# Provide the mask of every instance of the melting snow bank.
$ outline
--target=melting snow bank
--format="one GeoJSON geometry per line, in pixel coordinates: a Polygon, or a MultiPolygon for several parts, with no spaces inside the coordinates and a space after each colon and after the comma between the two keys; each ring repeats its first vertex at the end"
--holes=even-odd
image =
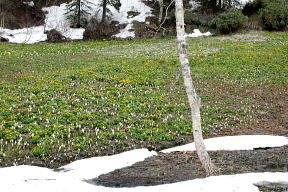
{"type": "Polygon", "coordinates": [[[90,192],[164,192],[173,192],[181,190],[181,192],[190,192],[192,188],[194,192],[209,192],[213,191],[230,192],[260,192],[254,184],[266,182],[287,184],[288,180],[288,173],[253,173],[233,175],[216,176],[200,179],[196,179],[188,181],[162,185],[145,187],[127,188],[111,188],[92,185],[80,180],[65,176],[61,173],[57,173],[45,168],[25,166],[5,168],[0,169],[0,175],[1,191],[10,192],[18,192],[22,191],[37,192],[41,189],[41,192],[77,192],[81,191],[90,192]]]}
{"type": "Polygon", "coordinates": [[[32,44],[37,42],[44,41],[47,39],[47,36],[48,35],[44,34],[44,27],[42,26],[36,26],[38,27],[33,27],[21,29],[12,30],[8,29],[4,29],[0,27],[0,31],[3,33],[2,37],[9,39],[9,42],[14,43],[23,43],[32,44]]]}
{"type": "MultiPolygon", "coordinates": [[[[155,186],[128,188],[112,188],[93,185],[82,180],[90,179],[123,167],[129,166],[148,157],[156,155],[156,152],[150,152],[146,149],[138,149],[111,156],[97,157],[80,160],[59,168],[57,172],[47,168],[32,166],[16,166],[4,168],[0,168],[0,177],[1,191],[10,192],[20,192],[22,191],[37,192],[41,189],[41,192],[78,192],[80,191],[91,192],[174,192],[180,190],[183,192],[190,192],[192,188],[194,192],[209,192],[213,191],[230,192],[260,192],[255,185],[263,182],[288,184],[288,173],[254,173],[216,176],[169,184],[155,186]]],[[[232,136],[212,138],[204,140],[208,150],[239,150],[252,149],[262,147],[277,147],[288,144],[288,138],[280,136],[255,135],[249,136],[232,136]]],[[[193,145],[189,144],[177,148],[173,148],[162,151],[164,152],[173,151],[192,150],[193,145]]]]}
{"type": "Polygon", "coordinates": [[[114,12],[113,15],[113,20],[117,21],[121,24],[127,24],[127,26],[123,29],[119,33],[115,35],[115,37],[120,38],[126,38],[130,37],[134,38],[135,36],[134,30],[133,27],[133,21],[144,22],[148,16],[152,16],[151,13],[152,12],[150,7],[146,6],[142,1],[136,0],[133,1],[129,0],[121,0],[121,6],[119,12],[114,12]],[[128,11],[138,12],[140,14],[134,17],[129,17],[128,15],[128,11]]]}
{"type": "MultiPolygon", "coordinates": [[[[1,37],[8,38],[10,42],[15,43],[21,43],[32,44],[38,42],[47,40],[47,35],[43,32],[50,30],[55,29],[67,38],[73,39],[74,40],[79,39],[83,39],[84,28],[75,29],[77,28],[71,28],[69,22],[66,18],[65,14],[66,10],[66,3],[59,6],[54,6],[43,8],[42,10],[47,13],[45,20],[45,25],[34,27],[15,30],[12,30],[0,28],[0,32],[4,34],[1,37]]],[[[117,21],[121,24],[127,24],[126,28],[122,29],[119,34],[116,34],[115,37],[120,38],[134,37],[135,35],[133,30],[133,26],[132,22],[135,21],[141,22],[145,22],[146,18],[151,15],[151,8],[147,6],[140,0],[121,0],[121,6],[119,12],[113,7],[109,6],[108,7],[112,14],[111,19],[117,21]],[[140,13],[136,16],[128,19],[128,13],[126,13],[131,11],[140,13]]],[[[91,6],[91,16],[96,16],[100,8],[100,0],[88,0],[92,3],[91,6]]]]}
{"type": "Polygon", "coordinates": [[[102,174],[108,173],[117,169],[123,168],[124,167],[129,166],[137,162],[142,161],[146,158],[155,155],[157,155],[157,153],[152,151],[152,152],[148,151],[148,149],[136,149],[138,150],[134,150],[126,152],[125,152],[111,156],[97,157],[80,160],[74,162],[65,166],[59,168],[60,172],[67,176],[79,179],[91,179],[97,177],[102,174]]]}
{"type": "MultiPolygon", "coordinates": [[[[207,139],[204,140],[206,148],[209,151],[226,150],[252,150],[256,148],[275,147],[279,147],[284,145],[288,145],[288,138],[283,136],[258,135],[241,135],[239,136],[232,136],[218,137],[207,139]]],[[[178,151],[195,151],[195,145],[194,143],[190,143],[188,144],[171,148],[163,150],[160,152],[167,153],[178,151]]]]}
{"type": "Polygon", "coordinates": [[[109,156],[98,157],[80,160],[74,162],[58,169],[60,171],[56,172],[47,168],[32,166],[25,166],[27,165],[9,167],[5,168],[0,168],[0,177],[1,191],[10,192],[18,192],[22,191],[37,192],[40,190],[42,192],[74,192],[85,191],[83,192],[94,191],[103,191],[101,187],[93,186],[82,180],[91,179],[105,173],[131,165],[139,161],[143,161],[144,159],[157,154],[156,152],[150,152],[146,149],[138,149],[115,155],[109,156]]]}

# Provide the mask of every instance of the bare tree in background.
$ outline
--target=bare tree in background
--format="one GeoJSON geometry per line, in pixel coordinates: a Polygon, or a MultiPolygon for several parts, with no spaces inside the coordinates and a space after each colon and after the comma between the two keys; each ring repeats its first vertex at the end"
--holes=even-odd
{"type": "Polygon", "coordinates": [[[159,6],[159,13],[158,20],[159,24],[162,22],[163,14],[164,5],[163,0],[158,0],[159,6]]]}
{"type": "Polygon", "coordinates": [[[192,79],[189,63],[187,51],[187,44],[185,34],[184,11],[183,4],[183,0],[175,0],[175,14],[176,18],[177,40],[182,75],[184,79],[184,83],[189,103],[191,111],[192,120],[193,128],[193,134],[196,148],[198,156],[208,176],[213,175],[217,175],[219,171],[212,162],[210,157],[206,150],[203,139],[201,125],[201,117],[200,112],[201,100],[199,96],[197,95],[192,79]]]}
{"type": "MultiPolygon", "coordinates": [[[[3,28],[5,27],[5,14],[4,9],[5,11],[4,6],[4,0],[0,0],[0,27],[3,28]]],[[[2,32],[1,30],[0,32],[2,32]]]]}
{"type": "Polygon", "coordinates": [[[119,11],[121,5],[121,1],[119,0],[103,0],[101,1],[102,11],[102,16],[101,23],[106,23],[107,19],[107,13],[111,11],[108,9],[108,5],[110,5],[114,7],[115,9],[119,11]]]}

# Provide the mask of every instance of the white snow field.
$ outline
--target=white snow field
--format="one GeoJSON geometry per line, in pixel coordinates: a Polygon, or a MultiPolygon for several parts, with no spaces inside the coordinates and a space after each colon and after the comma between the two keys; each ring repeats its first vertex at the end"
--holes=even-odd
{"type": "MultiPolygon", "coordinates": [[[[158,154],[155,152],[150,152],[146,149],[138,149],[111,156],[98,157],[80,160],[71,163],[65,166],[61,167],[59,172],[56,172],[51,169],[33,166],[16,166],[4,168],[0,168],[0,179],[1,191],[10,192],[73,192],[77,192],[81,191],[88,192],[171,192],[179,191],[184,192],[213,192],[217,191],[226,192],[259,192],[258,188],[253,184],[265,182],[288,183],[288,172],[282,173],[278,172],[274,173],[250,173],[244,174],[216,176],[169,184],[154,186],[127,188],[112,188],[93,185],[84,181],[84,179],[91,179],[119,168],[131,165],[146,158],[158,154]]],[[[288,144],[288,138],[279,136],[257,135],[249,136],[234,136],[220,137],[204,140],[208,147],[213,146],[212,150],[220,150],[227,149],[223,146],[229,145],[229,150],[250,149],[257,147],[277,147],[288,144]]],[[[174,151],[174,148],[163,151],[174,151]]]]}

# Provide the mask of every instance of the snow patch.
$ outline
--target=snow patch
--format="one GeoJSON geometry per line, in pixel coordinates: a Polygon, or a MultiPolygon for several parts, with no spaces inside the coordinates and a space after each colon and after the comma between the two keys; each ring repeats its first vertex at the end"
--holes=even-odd
{"type": "Polygon", "coordinates": [[[126,152],[111,156],[97,157],[90,158],[76,161],[70,164],[69,164],[59,168],[62,169],[63,175],[79,179],[91,179],[96,177],[102,174],[108,173],[117,169],[132,165],[133,164],[137,162],[142,161],[146,158],[158,154],[155,152],[151,152],[146,149],[136,149],[138,150],[134,150],[126,152]]]}
{"type": "Polygon", "coordinates": [[[20,191],[38,192],[40,188],[42,192],[77,192],[81,191],[90,192],[162,192],[173,192],[181,190],[181,192],[190,192],[192,188],[194,192],[209,192],[213,191],[230,192],[259,192],[258,188],[253,184],[264,182],[287,183],[288,179],[288,173],[254,173],[231,175],[216,176],[204,178],[169,184],[154,186],[148,186],[132,188],[113,188],[91,185],[84,181],[78,180],[63,176],[59,173],[55,173],[51,175],[50,171],[46,172],[40,169],[39,170],[39,177],[29,177],[21,178],[17,177],[18,174],[22,175],[31,171],[35,168],[30,169],[21,167],[13,175],[10,173],[5,173],[11,175],[8,180],[5,174],[3,177],[1,171],[1,190],[8,192],[22,192],[20,191]],[[43,177],[40,173],[45,174],[43,177]]]}
{"type": "Polygon", "coordinates": [[[193,38],[206,36],[210,36],[213,35],[209,32],[202,33],[199,29],[194,29],[193,32],[194,33],[186,34],[186,38],[187,37],[193,38]]]}
{"type": "MultiPolygon", "coordinates": [[[[279,183],[288,183],[288,173],[250,173],[244,174],[216,176],[163,185],[131,188],[114,188],[92,185],[82,180],[85,179],[91,179],[119,168],[131,165],[148,157],[156,155],[156,152],[150,152],[146,149],[138,149],[111,156],[98,157],[80,160],[59,168],[63,171],[57,172],[47,168],[31,166],[16,166],[4,168],[0,168],[0,175],[1,191],[10,192],[19,192],[23,191],[38,192],[41,188],[41,192],[80,192],[78,191],[92,192],[173,192],[181,190],[183,192],[190,192],[192,188],[194,192],[209,192],[213,191],[230,192],[260,192],[254,184],[266,182],[279,183]]],[[[229,148],[229,150],[238,149],[236,150],[252,149],[256,147],[275,147],[288,144],[288,138],[280,136],[258,135],[245,136],[240,136],[221,137],[204,140],[209,149],[221,150],[229,148]]],[[[190,151],[192,149],[188,146],[190,151]]],[[[185,148],[180,150],[186,150],[185,148]]]]}
{"type": "Polygon", "coordinates": [[[9,39],[9,42],[15,43],[19,43],[32,44],[37,42],[44,41],[47,39],[47,35],[45,34],[44,33],[44,27],[42,26],[36,26],[38,27],[33,27],[21,29],[12,30],[8,29],[5,29],[0,27],[0,31],[3,33],[2,37],[9,39]]]}
{"type": "MultiPolygon", "coordinates": [[[[258,135],[242,135],[238,136],[232,136],[218,137],[207,139],[204,140],[205,145],[207,150],[209,151],[226,150],[252,150],[255,148],[275,147],[279,147],[284,145],[288,145],[288,138],[283,136],[258,135]]],[[[195,143],[190,143],[188,144],[171,148],[163,150],[160,152],[167,153],[178,151],[195,151],[195,143]]]]}
{"type": "Polygon", "coordinates": [[[113,20],[115,20],[119,22],[121,24],[128,24],[125,28],[120,31],[120,33],[115,35],[115,37],[120,38],[126,38],[130,37],[134,38],[135,36],[135,34],[133,30],[133,21],[144,22],[148,16],[151,16],[151,8],[145,5],[142,1],[136,0],[133,1],[129,0],[121,0],[121,4],[122,4],[118,13],[114,14],[113,15],[113,20]],[[138,12],[140,14],[134,17],[128,17],[128,11],[138,12]]]}
{"type": "Polygon", "coordinates": [[[252,2],[252,0],[240,0],[239,2],[243,5],[247,4],[248,2],[252,2]]]}
{"type": "Polygon", "coordinates": [[[34,6],[34,2],[32,1],[28,2],[24,2],[22,3],[32,7],[34,6]]]}

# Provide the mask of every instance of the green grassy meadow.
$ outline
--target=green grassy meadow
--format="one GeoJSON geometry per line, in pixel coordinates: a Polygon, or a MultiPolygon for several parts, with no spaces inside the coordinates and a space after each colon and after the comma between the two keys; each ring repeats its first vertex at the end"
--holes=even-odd
{"type": "MultiPolygon", "coordinates": [[[[136,148],[145,147],[158,150],[175,145],[177,140],[182,139],[188,142],[192,131],[187,102],[181,79],[175,39],[168,39],[156,40],[149,40],[117,41],[83,41],[53,44],[47,43],[40,43],[31,45],[9,44],[0,44],[0,167],[15,164],[42,162],[49,163],[62,163],[81,158],[102,155],[111,154],[136,148]]],[[[205,135],[221,133],[222,129],[240,125],[244,122],[251,121],[252,112],[249,106],[254,102],[253,98],[242,94],[244,90],[258,88],[262,86],[287,87],[288,55],[288,33],[274,33],[262,32],[265,39],[260,41],[254,40],[221,40],[216,37],[189,39],[189,55],[194,81],[202,100],[202,127],[205,135]]]]}

